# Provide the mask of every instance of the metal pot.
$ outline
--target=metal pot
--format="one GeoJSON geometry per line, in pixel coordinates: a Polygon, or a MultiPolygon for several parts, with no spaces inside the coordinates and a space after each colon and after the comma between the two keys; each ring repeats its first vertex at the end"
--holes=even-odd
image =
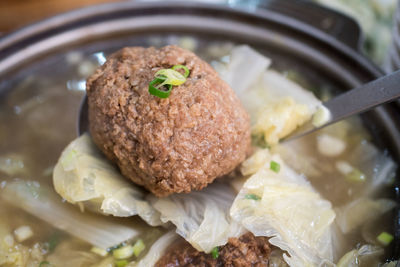
{"type": "MultiPolygon", "coordinates": [[[[125,2],[95,6],[59,15],[24,28],[0,39],[0,96],[5,97],[20,78],[36,71],[44,66],[56,66],[51,59],[64,51],[80,48],[84,51],[113,51],[124,46],[135,45],[149,45],[148,39],[153,36],[166,37],[172,34],[178,36],[189,34],[198,38],[200,45],[214,41],[230,40],[236,43],[246,43],[261,51],[273,59],[275,68],[280,69],[290,66],[315,84],[328,84],[338,92],[349,89],[381,76],[383,72],[358,52],[361,37],[358,25],[351,20],[337,13],[303,1],[278,0],[261,3],[261,7],[253,12],[249,12],[225,6],[201,4],[187,1],[174,3],[159,2],[155,3],[125,2]]],[[[391,155],[400,163],[400,109],[394,104],[388,104],[369,112],[363,116],[364,124],[371,132],[377,145],[382,148],[388,148],[391,155]]],[[[400,217],[398,209],[395,224],[395,240],[393,248],[393,257],[400,255],[400,217]]],[[[398,201],[400,196],[400,189],[396,187],[398,201]]]]}

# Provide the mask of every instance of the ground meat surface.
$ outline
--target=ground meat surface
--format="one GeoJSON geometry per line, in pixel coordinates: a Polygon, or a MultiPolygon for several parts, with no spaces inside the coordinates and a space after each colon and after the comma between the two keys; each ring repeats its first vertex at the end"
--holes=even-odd
{"type": "Polygon", "coordinates": [[[255,237],[252,233],[248,233],[238,238],[230,238],[228,243],[224,246],[220,247],[219,251],[219,255],[217,259],[213,259],[212,255],[197,251],[190,244],[185,241],[181,241],[169,249],[164,256],[159,259],[155,266],[158,267],[176,267],[180,266],[189,267],[214,267],[218,266],[237,267],[264,267],[268,266],[268,260],[271,250],[268,242],[268,238],[264,237],[255,237]]]}
{"type": "Polygon", "coordinates": [[[157,196],[164,196],[177,192],[188,192],[201,189],[218,177],[222,176],[232,171],[245,158],[250,146],[250,129],[249,116],[233,91],[208,64],[190,52],[175,46],[168,46],[160,49],[136,47],[125,48],[109,56],[105,64],[96,71],[87,81],[87,90],[89,109],[89,128],[94,142],[109,159],[118,165],[123,175],[129,178],[134,182],[145,187],[157,196]],[[191,72],[184,85],[174,86],[170,96],[164,100],[149,94],[148,85],[158,70],[171,67],[178,64],[185,65],[191,72]]]}

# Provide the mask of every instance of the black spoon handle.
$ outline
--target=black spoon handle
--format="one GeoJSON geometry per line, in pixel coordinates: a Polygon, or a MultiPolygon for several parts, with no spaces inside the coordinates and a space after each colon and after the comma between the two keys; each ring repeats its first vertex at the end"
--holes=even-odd
{"type": "Polygon", "coordinates": [[[362,113],[379,105],[395,100],[400,97],[400,70],[373,81],[351,90],[336,97],[323,104],[331,111],[331,119],[328,123],[333,123],[356,114],[362,113]]]}
{"type": "Polygon", "coordinates": [[[400,97],[400,70],[397,71],[353,89],[334,98],[324,103],[324,106],[329,110],[331,115],[330,120],[321,126],[317,127],[310,122],[307,123],[288,136],[284,138],[284,142],[298,138],[320,129],[334,123],[347,118],[367,111],[375,107],[395,100],[400,97]]]}

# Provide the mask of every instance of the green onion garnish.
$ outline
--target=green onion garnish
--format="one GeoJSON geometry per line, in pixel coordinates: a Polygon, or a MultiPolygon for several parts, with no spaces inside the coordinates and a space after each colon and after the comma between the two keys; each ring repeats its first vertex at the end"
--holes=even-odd
{"type": "Polygon", "coordinates": [[[156,78],[165,78],[165,80],[159,85],[160,87],[167,84],[174,86],[177,86],[183,84],[186,80],[186,78],[179,72],[175,70],[171,69],[162,69],[158,71],[157,71],[155,75],[156,78]]]}
{"type": "Polygon", "coordinates": [[[218,247],[214,247],[211,251],[211,254],[213,259],[217,259],[219,256],[219,249],[218,247]]]}
{"type": "Polygon", "coordinates": [[[382,233],[378,235],[377,240],[381,243],[386,246],[390,244],[393,240],[394,239],[393,235],[390,234],[386,232],[382,232],[382,233]]]}
{"type": "Polygon", "coordinates": [[[171,93],[173,86],[179,86],[185,82],[190,73],[189,69],[185,66],[181,65],[176,65],[169,69],[161,69],[155,73],[155,77],[149,84],[149,93],[160,98],[168,98],[171,93]],[[183,69],[184,71],[184,75],[176,70],[183,69]],[[160,89],[165,86],[167,90],[160,89]]]}
{"type": "Polygon", "coordinates": [[[184,71],[184,73],[183,75],[186,79],[189,76],[190,72],[189,70],[186,66],[182,65],[175,65],[171,68],[174,70],[176,70],[183,69],[184,71]]]}
{"type": "Polygon", "coordinates": [[[172,90],[172,85],[166,84],[168,85],[164,85],[168,88],[167,89],[166,91],[159,89],[159,86],[156,86],[163,83],[165,79],[163,78],[157,78],[157,77],[149,83],[149,93],[160,98],[168,98],[172,90]]]}
{"type": "Polygon", "coordinates": [[[127,245],[120,248],[118,248],[112,251],[113,257],[118,260],[122,259],[126,259],[131,257],[134,253],[133,247],[131,245],[127,245]]]}
{"type": "Polygon", "coordinates": [[[258,200],[262,199],[258,196],[254,194],[246,194],[245,197],[245,199],[258,200]]]}
{"type": "Polygon", "coordinates": [[[124,266],[128,265],[128,261],[126,260],[118,260],[116,261],[115,262],[115,266],[118,267],[126,267],[124,266]]]}
{"type": "Polygon", "coordinates": [[[279,173],[280,169],[280,164],[274,161],[271,161],[270,164],[270,169],[276,173],[279,173]]]}
{"type": "Polygon", "coordinates": [[[135,243],[133,247],[133,252],[136,257],[138,257],[143,250],[145,249],[145,245],[143,241],[141,240],[143,239],[138,239],[135,243]]]}
{"type": "Polygon", "coordinates": [[[92,247],[90,251],[98,255],[103,257],[107,256],[108,252],[107,250],[97,247],[93,246],[95,247],[92,247]]]}

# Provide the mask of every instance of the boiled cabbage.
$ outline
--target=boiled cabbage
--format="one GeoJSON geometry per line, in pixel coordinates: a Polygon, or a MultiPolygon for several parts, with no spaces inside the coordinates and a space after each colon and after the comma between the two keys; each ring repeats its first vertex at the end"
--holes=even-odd
{"type": "Polygon", "coordinates": [[[153,226],[161,225],[160,214],[145,200],[146,194],[141,188],[130,182],[120,174],[114,166],[100,153],[88,134],[84,134],[70,143],[64,150],[54,169],[53,178],[54,187],[58,194],[59,194],[70,203],[83,205],[92,210],[108,215],[123,217],[138,215],[149,224],[153,226]]]}
{"type": "Polygon", "coordinates": [[[257,120],[253,126],[251,131],[254,136],[264,136],[265,142],[270,145],[277,144],[280,139],[288,135],[292,132],[299,126],[303,124],[310,119],[312,114],[306,105],[296,103],[292,97],[288,97],[272,102],[260,109],[257,113],[257,120]]]}
{"type": "Polygon", "coordinates": [[[206,189],[188,194],[175,194],[165,198],[158,198],[150,194],[146,194],[137,186],[123,178],[115,168],[101,155],[88,135],[83,135],[71,143],[64,151],[55,168],[53,177],[55,189],[63,198],[72,203],[80,203],[89,208],[108,214],[116,216],[131,216],[137,214],[152,226],[159,225],[171,221],[177,228],[177,233],[183,237],[198,250],[209,252],[216,246],[224,245],[230,237],[239,237],[243,230],[237,223],[232,221],[229,215],[229,209],[235,197],[236,192],[228,185],[217,183],[210,185],[206,189]]]}
{"type": "Polygon", "coordinates": [[[377,262],[378,257],[384,254],[384,252],[383,248],[367,244],[368,245],[364,245],[358,249],[351,250],[342,257],[337,264],[337,267],[354,267],[363,266],[363,264],[368,264],[368,266],[380,266],[380,264],[378,260],[377,262]]]}
{"type": "Polygon", "coordinates": [[[153,244],[148,252],[140,261],[136,263],[135,262],[129,263],[127,267],[143,267],[154,266],[161,257],[172,243],[180,237],[173,231],[171,231],[166,233],[162,236],[155,242],[153,244]]]}
{"type": "Polygon", "coordinates": [[[21,180],[8,183],[1,191],[0,200],[20,208],[41,220],[48,223],[53,226],[93,245],[105,249],[117,245],[129,239],[137,237],[144,232],[149,231],[150,227],[143,224],[135,223],[133,219],[128,225],[114,218],[96,215],[87,213],[83,214],[69,204],[63,203],[61,198],[52,190],[45,185],[34,181],[26,181],[21,180]]]}
{"type": "Polygon", "coordinates": [[[171,221],[177,228],[176,232],[184,238],[195,248],[200,251],[210,252],[214,247],[223,245],[227,243],[229,237],[238,237],[245,232],[243,228],[238,224],[232,220],[229,214],[229,209],[232,204],[236,194],[232,188],[228,185],[217,182],[200,191],[194,191],[189,194],[175,194],[165,198],[157,198],[153,196],[150,198],[154,207],[161,213],[161,221],[166,222],[171,221]]]}
{"type": "MultiPolygon", "coordinates": [[[[272,61],[247,46],[238,46],[232,50],[229,63],[224,65],[223,63],[215,65],[216,69],[224,80],[234,89],[251,117],[252,134],[255,136],[261,136],[267,144],[271,145],[276,144],[279,140],[292,132],[298,127],[311,119],[314,113],[318,110],[323,107],[320,101],[310,92],[306,90],[277,72],[267,69],[272,61]]],[[[323,117],[327,120],[329,117],[323,117]]]]}
{"type": "MultiPolygon", "coordinates": [[[[77,239],[72,239],[70,240],[66,240],[62,242],[56,247],[54,252],[47,257],[46,260],[51,263],[51,266],[64,267],[68,267],[72,266],[77,267],[83,267],[92,266],[97,263],[99,259],[98,255],[89,252],[79,248],[86,244],[77,239]]],[[[37,266],[43,266],[42,264],[37,266]]]]}
{"type": "Polygon", "coordinates": [[[254,174],[264,167],[265,164],[271,161],[271,155],[272,154],[268,153],[268,150],[260,149],[256,151],[248,158],[241,164],[240,169],[241,173],[245,176],[253,175],[254,174]]]}
{"type": "Polygon", "coordinates": [[[222,79],[229,83],[233,90],[240,96],[247,93],[248,88],[254,85],[261,77],[265,71],[270,65],[271,61],[269,58],[265,57],[253,49],[245,45],[241,45],[243,46],[238,46],[233,49],[229,57],[229,64],[225,65],[222,63],[215,64],[214,67],[219,73],[222,79]]]}
{"type": "Polygon", "coordinates": [[[264,236],[271,237],[269,242],[287,252],[284,256],[285,261],[291,266],[317,266],[323,263],[332,262],[333,257],[332,231],[331,226],[335,218],[335,214],[329,201],[323,199],[312,187],[303,176],[299,175],[286,165],[278,155],[270,155],[268,150],[263,150],[265,163],[260,169],[247,180],[237,196],[231,208],[230,213],[233,219],[257,236],[264,236]],[[270,169],[270,161],[274,161],[280,165],[280,169],[278,173],[270,169]]]}

